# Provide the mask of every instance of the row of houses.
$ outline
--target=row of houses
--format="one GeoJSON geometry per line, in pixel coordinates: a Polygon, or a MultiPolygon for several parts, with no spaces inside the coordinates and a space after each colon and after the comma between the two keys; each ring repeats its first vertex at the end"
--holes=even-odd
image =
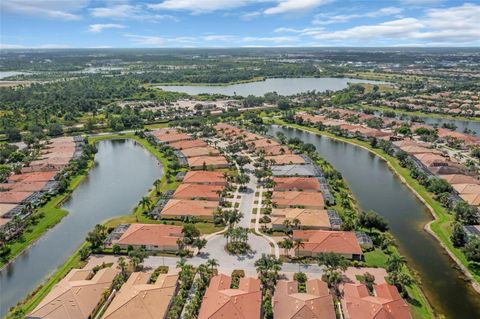
{"type": "Polygon", "coordinates": [[[279,143],[273,139],[264,137],[230,125],[221,123],[216,126],[217,132],[227,139],[241,140],[249,146],[249,150],[257,155],[262,156],[270,163],[274,185],[271,194],[272,210],[270,227],[275,230],[284,230],[288,224],[298,223],[297,227],[302,229],[293,232],[294,238],[302,239],[305,244],[296,251],[300,256],[315,256],[323,252],[335,252],[352,259],[362,259],[362,248],[370,248],[373,244],[370,238],[363,233],[347,232],[340,232],[341,219],[337,213],[327,206],[336,204],[321,170],[312,160],[303,155],[295,154],[286,146],[279,143]],[[269,150],[283,148],[282,154],[268,155],[269,150]]]}
{"type": "Polygon", "coordinates": [[[222,199],[221,195],[227,183],[223,169],[229,168],[229,163],[217,148],[210,146],[203,140],[194,138],[188,134],[179,132],[175,129],[161,129],[150,132],[154,136],[158,143],[167,145],[172,148],[182,164],[189,167],[190,171],[183,175],[176,177],[182,182],[170,198],[161,209],[160,213],[160,217],[164,219],[180,219],[188,216],[192,216],[202,220],[212,221],[214,212],[221,203],[222,199]]]}
{"type": "MultiPolygon", "coordinates": [[[[165,318],[178,289],[178,274],[171,272],[163,274],[152,280],[152,272],[133,272],[114,297],[105,301],[104,292],[110,290],[118,270],[112,267],[105,267],[94,274],[88,269],[74,269],[65,278],[60,281],[30,314],[26,318],[57,318],[86,319],[92,317],[105,304],[106,308],[100,318],[105,319],[120,319],[137,318],[142,319],[165,318]]],[[[262,294],[260,280],[252,277],[240,278],[237,288],[232,286],[232,277],[225,274],[220,274],[211,278],[209,285],[203,297],[199,313],[197,319],[232,318],[246,318],[253,319],[262,317],[262,294]]],[[[335,303],[326,283],[318,279],[311,279],[306,282],[304,291],[300,293],[298,282],[293,280],[281,280],[277,282],[272,304],[275,319],[309,318],[317,318],[336,319],[335,303]]],[[[403,300],[395,287],[385,283],[375,285],[373,293],[370,293],[365,285],[358,283],[347,283],[342,285],[343,296],[341,305],[344,319],[380,318],[411,319],[408,306],[403,300]]]]}
{"type": "Polygon", "coordinates": [[[193,170],[220,169],[227,168],[229,167],[229,163],[224,156],[222,156],[218,150],[208,145],[205,141],[195,138],[189,134],[179,132],[174,128],[172,128],[155,130],[149,133],[153,137],[158,144],[170,146],[174,151],[182,165],[187,166],[193,170]]]}
{"type": "Polygon", "coordinates": [[[111,300],[106,301],[105,292],[110,292],[115,277],[119,271],[112,266],[101,269],[95,273],[90,269],[74,269],[62,279],[26,318],[47,318],[51,319],[56,318],[85,319],[90,318],[97,313],[104,303],[108,306],[99,318],[108,319],[146,318],[164,318],[177,291],[178,274],[172,273],[158,275],[157,279],[151,280],[152,272],[134,272],[123,285],[111,300]]]}
{"type": "Polygon", "coordinates": [[[80,157],[82,151],[83,139],[76,137],[62,137],[52,139],[44,145],[39,154],[38,159],[24,164],[20,173],[9,176],[5,183],[0,184],[0,226],[6,225],[13,217],[18,216],[23,219],[29,214],[30,210],[24,209],[27,205],[34,206],[40,201],[44,193],[51,193],[57,188],[58,184],[56,179],[72,160],[80,157]]]}

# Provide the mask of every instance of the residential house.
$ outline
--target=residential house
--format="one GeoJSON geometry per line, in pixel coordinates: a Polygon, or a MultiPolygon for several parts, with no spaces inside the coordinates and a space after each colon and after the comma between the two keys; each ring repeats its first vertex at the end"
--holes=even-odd
{"type": "Polygon", "coordinates": [[[323,209],[325,206],[324,198],[320,192],[314,192],[292,191],[288,191],[282,192],[274,191],[271,199],[275,207],[280,208],[292,208],[297,207],[309,209],[323,209]]]}
{"type": "Polygon", "coordinates": [[[112,246],[116,244],[125,249],[131,246],[135,248],[144,248],[150,251],[174,251],[178,249],[177,240],[183,237],[181,226],[177,226],[161,224],[144,224],[136,223],[130,225],[121,236],[119,239],[115,239],[110,242],[112,246]]]}
{"type": "Polygon", "coordinates": [[[293,239],[302,239],[304,242],[304,246],[299,248],[298,253],[301,256],[317,256],[322,253],[331,252],[339,254],[351,259],[361,259],[363,254],[362,249],[359,244],[355,233],[346,231],[335,231],[313,230],[293,230],[293,239]]]}
{"type": "Polygon", "coordinates": [[[320,191],[321,187],[320,183],[318,179],[314,177],[274,177],[273,180],[275,185],[274,187],[274,191],[307,191],[316,192],[320,191]]]}
{"type": "Polygon", "coordinates": [[[207,220],[212,220],[215,210],[219,205],[218,201],[196,200],[174,199],[170,199],[167,203],[163,208],[160,214],[161,218],[173,218],[175,219],[182,218],[187,216],[191,216],[207,220]]]}
{"type": "Polygon", "coordinates": [[[316,229],[331,230],[331,226],[328,214],[326,210],[322,209],[291,208],[274,208],[271,213],[272,227],[274,229],[285,229],[284,223],[287,219],[290,223],[296,219],[300,222],[300,227],[303,229],[316,229]]]}
{"type": "Polygon", "coordinates": [[[220,274],[212,278],[204,296],[198,317],[198,319],[236,318],[249,319],[261,319],[262,294],[260,288],[260,280],[248,277],[241,278],[237,289],[231,288],[232,278],[224,274],[220,274]]]}
{"type": "Polygon", "coordinates": [[[218,185],[207,185],[193,184],[189,184],[181,183],[175,191],[172,197],[174,199],[193,199],[206,200],[219,201],[220,197],[220,193],[223,189],[223,187],[218,185]]]}

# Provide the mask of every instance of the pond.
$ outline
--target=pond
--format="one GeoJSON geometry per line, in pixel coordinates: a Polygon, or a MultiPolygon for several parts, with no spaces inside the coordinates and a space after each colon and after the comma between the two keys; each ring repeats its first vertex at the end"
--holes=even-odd
{"type": "Polygon", "coordinates": [[[455,269],[454,263],[446,254],[444,250],[433,237],[423,230],[424,225],[433,219],[427,209],[405,185],[394,174],[383,160],[364,149],[354,145],[295,129],[272,126],[269,132],[272,136],[279,132],[283,132],[288,138],[297,137],[306,143],[311,143],[315,145],[318,153],[341,173],[350,187],[361,209],[366,211],[373,210],[385,217],[389,223],[391,231],[395,237],[401,253],[406,256],[409,264],[420,276],[425,294],[437,312],[449,318],[461,319],[480,318],[480,297],[467,282],[461,279],[461,273],[455,269]]]}
{"type": "Polygon", "coordinates": [[[98,143],[98,152],[95,157],[95,165],[86,178],[73,193],[67,202],[63,206],[69,213],[62,221],[43,236],[32,246],[0,272],[0,317],[4,316],[10,307],[14,305],[32,291],[61,265],[78,248],[94,225],[116,216],[129,214],[151,187],[154,181],[162,176],[163,172],[161,165],[153,155],[133,140],[106,140],[98,143]]]}
{"type": "Polygon", "coordinates": [[[323,92],[329,90],[336,91],[344,89],[348,87],[348,83],[360,83],[383,84],[388,82],[373,81],[347,78],[270,78],[263,81],[226,85],[196,85],[174,86],[163,85],[155,87],[168,91],[183,92],[191,95],[195,95],[203,93],[214,94],[221,94],[229,96],[237,95],[242,96],[254,95],[255,96],[262,96],[266,93],[271,92],[276,92],[280,95],[292,95],[304,92],[316,90],[318,92],[323,92]]]}

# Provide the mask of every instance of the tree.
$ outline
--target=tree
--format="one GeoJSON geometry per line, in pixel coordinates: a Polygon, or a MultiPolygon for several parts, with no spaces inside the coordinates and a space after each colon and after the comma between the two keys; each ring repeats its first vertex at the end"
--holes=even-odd
{"type": "Polygon", "coordinates": [[[212,273],[215,268],[219,266],[218,260],[216,259],[210,258],[212,259],[208,259],[206,264],[211,268],[212,271],[212,273]]]}
{"type": "Polygon", "coordinates": [[[140,201],[140,205],[144,211],[145,211],[149,210],[152,204],[152,202],[150,198],[146,196],[144,196],[140,201]]]}
{"type": "Polygon", "coordinates": [[[340,269],[344,271],[345,270],[346,270],[350,263],[345,257],[339,254],[332,252],[325,252],[327,253],[323,253],[319,254],[318,259],[319,265],[322,265],[326,267],[328,272],[336,271],[336,270],[340,269]]]}
{"type": "Polygon", "coordinates": [[[480,261],[480,239],[476,238],[473,238],[467,242],[463,249],[464,252],[466,257],[469,261],[479,263],[480,261]]]}
{"type": "Polygon", "coordinates": [[[121,248],[118,244],[114,244],[112,247],[112,252],[116,255],[117,255],[121,252],[121,248]]]}
{"type": "Polygon", "coordinates": [[[278,245],[285,250],[285,254],[288,258],[289,256],[289,251],[294,247],[294,243],[292,239],[288,238],[285,238],[285,239],[279,242],[278,245]]]}
{"type": "Polygon", "coordinates": [[[296,254],[298,257],[300,249],[301,248],[305,247],[304,240],[301,238],[294,238],[294,247],[296,251],[296,254]]]}
{"type": "Polygon", "coordinates": [[[207,240],[205,239],[196,238],[193,243],[192,246],[197,248],[199,251],[205,247],[207,243],[207,240]]]}
{"type": "Polygon", "coordinates": [[[473,225],[478,224],[479,220],[478,213],[476,208],[463,201],[458,201],[454,208],[455,218],[455,219],[463,224],[469,225],[473,225]]]}
{"type": "Polygon", "coordinates": [[[147,255],[146,251],[143,249],[134,249],[128,253],[129,259],[130,257],[130,262],[132,265],[134,270],[136,271],[141,268],[140,267],[147,255]]]}
{"type": "Polygon", "coordinates": [[[86,246],[85,246],[81,248],[79,252],[80,258],[80,260],[84,261],[87,260],[91,253],[91,251],[90,247],[86,246]]]}
{"type": "Polygon", "coordinates": [[[360,213],[358,220],[359,224],[364,227],[369,229],[371,233],[373,228],[377,229],[381,231],[385,231],[388,230],[388,223],[384,218],[373,211],[367,211],[369,212],[364,212],[360,213]]]}
{"type": "Polygon", "coordinates": [[[21,136],[20,130],[15,128],[7,128],[5,131],[5,133],[9,142],[18,142],[20,141],[22,137],[21,136]]]}
{"type": "Polygon", "coordinates": [[[126,273],[127,265],[125,261],[125,258],[122,256],[118,258],[118,267],[123,275],[127,274],[126,273]]]}
{"type": "Polygon", "coordinates": [[[375,277],[371,274],[367,272],[366,272],[363,277],[364,282],[370,293],[373,293],[373,286],[375,282],[375,277]]]}
{"type": "Polygon", "coordinates": [[[195,225],[191,224],[187,224],[183,226],[182,233],[184,237],[184,241],[187,245],[191,245],[194,243],[195,239],[197,239],[200,237],[201,233],[195,225]]]}
{"type": "Polygon", "coordinates": [[[90,231],[87,235],[86,241],[88,241],[91,245],[92,250],[96,250],[102,246],[107,236],[107,230],[105,226],[100,224],[97,224],[92,231],[90,231]]]}
{"type": "Polygon", "coordinates": [[[400,272],[406,263],[406,258],[398,254],[395,253],[390,255],[387,259],[386,266],[387,271],[392,272],[400,272]]]}
{"type": "Polygon", "coordinates": [[[161,193],[160,192],[161,181],[162,180],[159,179],[155,180],[153,184],[154,184],[156,191],[157,194],[161,193]]]}
{"type": "Polygon", "coordinates": [[[58,136],[63,134],[63,129],[61,124],[57,123],[52,123],[48,125],[48,135],[51,136],[58,136]]]}
{"type": "Polygon", "coordinates": [[[455,247],[462,247],[465,245],[466,241],[466,234],[462,225],[458,222],[454,222],[452,232],[452,234],[450,238],[452,243],[455,247]]]}
{"type": "Polygon", "coordinates": [[[428,191],[429,191],[435,194],[446,193],[450,193],[453,189],[452,187],[446,180],[438,178],[431,178],[429,181],[428,188],[427,186],[428,191]]]}

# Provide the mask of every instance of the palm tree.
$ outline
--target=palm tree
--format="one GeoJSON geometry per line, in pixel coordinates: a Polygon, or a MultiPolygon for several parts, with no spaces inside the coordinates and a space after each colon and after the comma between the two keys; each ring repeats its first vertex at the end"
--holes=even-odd
{"type": "Polygon", "coordinates": [[[293,243],[294,241],[294,247],[296,251],[296,254],[298,257],[299,253],[300,248],[301,248],[305,247],[304,240],[301,238],[294,238],[293,243]]]}
{"type": "Polygon", "coordinates": [[[215,270],[217,266],[219,266],[218,260],[212,258],[207,260],[207,267],[208,265],[211,269],[213,273],[214,268],[215,270]]]}
{"type": "Polygon", "coordinates": [[[298,229],[301,224],[301,222],[298,218],[294,218],[292,221],[292,225],[296,228],[298,229]]]}
{"type": "Polygon", "coordinates": [[[118,258],[118,267],[120,270],[122,275],[125,275],[126,273],[127,265],[125,261],[125,258],[122,256],[118,258]]]}
{"type": "Polygon", "coordinates": [[[186,260],[183,258],[181,258],[178,262],[177,260],[176,267],[177,268],[183,269],[186,264],[186,260]]]}
{"type": "Polygon", "coordinates": [[[158,180],[155,180],[153,184],[154,184],[156,191],[157,195],[160,191],[161,180],[160,179],[156,179],[158,180]]]}
{"type": "Polygon", "coordinates": [[[140,205],[143,209],[144,211],[148,210],[151,206],[152,203],[149,197],[144,196],[140,201],[140,205]]]}
{"type": "Polygon", "coordinates": [[[289,252],[294,246],[294,242],[293,240],[289,238],[285,238],[285,239],[280,242],[279,241],[279,246],[283,248],[284,248],[286,257],[289,257],[289,252]]]}
{"type": "Polygon", "coordinates": [[[393,254],[389,256],[387,260],[387,271],[392,272],[399,272],[403,267],[406,263],[406,258],[398,254],[393,254]]]}

